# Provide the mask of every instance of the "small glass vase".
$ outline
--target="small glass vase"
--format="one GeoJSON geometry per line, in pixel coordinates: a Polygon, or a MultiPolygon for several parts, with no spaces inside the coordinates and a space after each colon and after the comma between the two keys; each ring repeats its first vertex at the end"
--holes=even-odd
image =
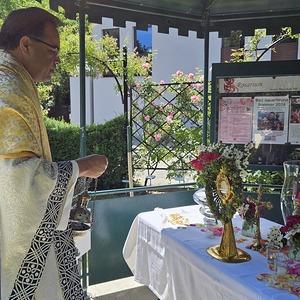
{"type": "Polygon", "coordinates": [[[243,220],[242,229],[242,230],[241,234],[246,237],[248,237],[255,238],[257,226],[255,222],[251,222],[247,220],[243,220]]]}
{"type": "Polygon", "coordinates": [[[298,241],[296,242],[291,239],[290,241],[289,239],[289,244],[288,257],[296,261],[300,262],[300,241],[298,241]]]}

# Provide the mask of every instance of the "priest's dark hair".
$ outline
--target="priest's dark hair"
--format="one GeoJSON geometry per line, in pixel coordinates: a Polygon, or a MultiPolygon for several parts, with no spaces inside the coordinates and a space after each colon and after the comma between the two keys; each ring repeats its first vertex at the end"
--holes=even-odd
{"type": "Polygon", "coordinates": [[[20,41],[23,36],[33,36],[39,38],[43,37],[44,31],[47,24],[51,23],[58,27],[63,24],[57,17],[45,10],[37,7],[30,7],[28,8],[20,9],[12,11],[6,18],[1,28],[0,35],[0,48],[7,50],[15,50],[18,46],[20,41]]]}

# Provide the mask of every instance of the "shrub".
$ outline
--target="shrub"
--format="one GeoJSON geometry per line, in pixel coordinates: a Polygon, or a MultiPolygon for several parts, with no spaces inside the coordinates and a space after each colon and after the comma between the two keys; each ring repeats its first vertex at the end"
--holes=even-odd
{"type": "MultiPolygon", "coordinates": [[[[107,170],[99,179],[97,189],[100,190],[124,187],[123,179],[127,178],[127,172],[126,133],[124,127],[125,120],[123,116],[119,116],[103,124],[95,124],[86,126],[86,151],[87,155],[94,153],[106,155],[109,161],[109,165],[107,170]]],[[[71,160],[80,157],[80,127],[72,125],[63,121],[60,121],[46,117],[45,119],[52,155],[53,161],[71,160]]]]}

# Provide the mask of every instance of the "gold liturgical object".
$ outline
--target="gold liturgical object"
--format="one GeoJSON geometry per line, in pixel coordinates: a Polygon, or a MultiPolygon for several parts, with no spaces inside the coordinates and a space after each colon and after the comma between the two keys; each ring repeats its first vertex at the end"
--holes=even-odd
{"type": "MultiPolygon", "coordinates": [[[[228,222],[223,223],[223,232],[221,241],[221,245],[212,246],[207,248],[207,252],[213,257],[218,260],[229,263],[238,263],[245,262],[251,260],[251,256],[244,251],[236,247],[234,232],[232,223],[232,219],[228,222]]],[[[214,201],[220,201],[220,205],[224,207],[224,206],[231,205],[234,197],[234,192],[229,179],[229,178],[222,168],[216,179],[216,193],[213,194],[219,199],[214,201]]]]}

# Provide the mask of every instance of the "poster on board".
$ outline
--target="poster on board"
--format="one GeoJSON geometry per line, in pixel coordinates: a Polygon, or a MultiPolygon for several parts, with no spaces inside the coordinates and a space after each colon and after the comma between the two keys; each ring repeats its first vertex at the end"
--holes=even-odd
{"type": "Polygon", "coordinates": [[[287,143],[288,139],[289,101],[289,95],[285,96],[262,96],[254,97],[253,120],[253,139],[256,145],[263,144],[283,144],[287,143]]]}
{"type": "Polygon", "coordinates": [[[289,134],[288,141],[292,144],[300,144],[300,96],[292,96],[291,99],[291,105],[289,123],[289,134]]]}
{"type": "Polygon", "coordinates": [[[219,102],[219,113],[218,136],[218,141],[222,141],[224,143],[249,143],[252,139],[252,119],[253,101],[252,97],[222,97],[219,102]]]}

